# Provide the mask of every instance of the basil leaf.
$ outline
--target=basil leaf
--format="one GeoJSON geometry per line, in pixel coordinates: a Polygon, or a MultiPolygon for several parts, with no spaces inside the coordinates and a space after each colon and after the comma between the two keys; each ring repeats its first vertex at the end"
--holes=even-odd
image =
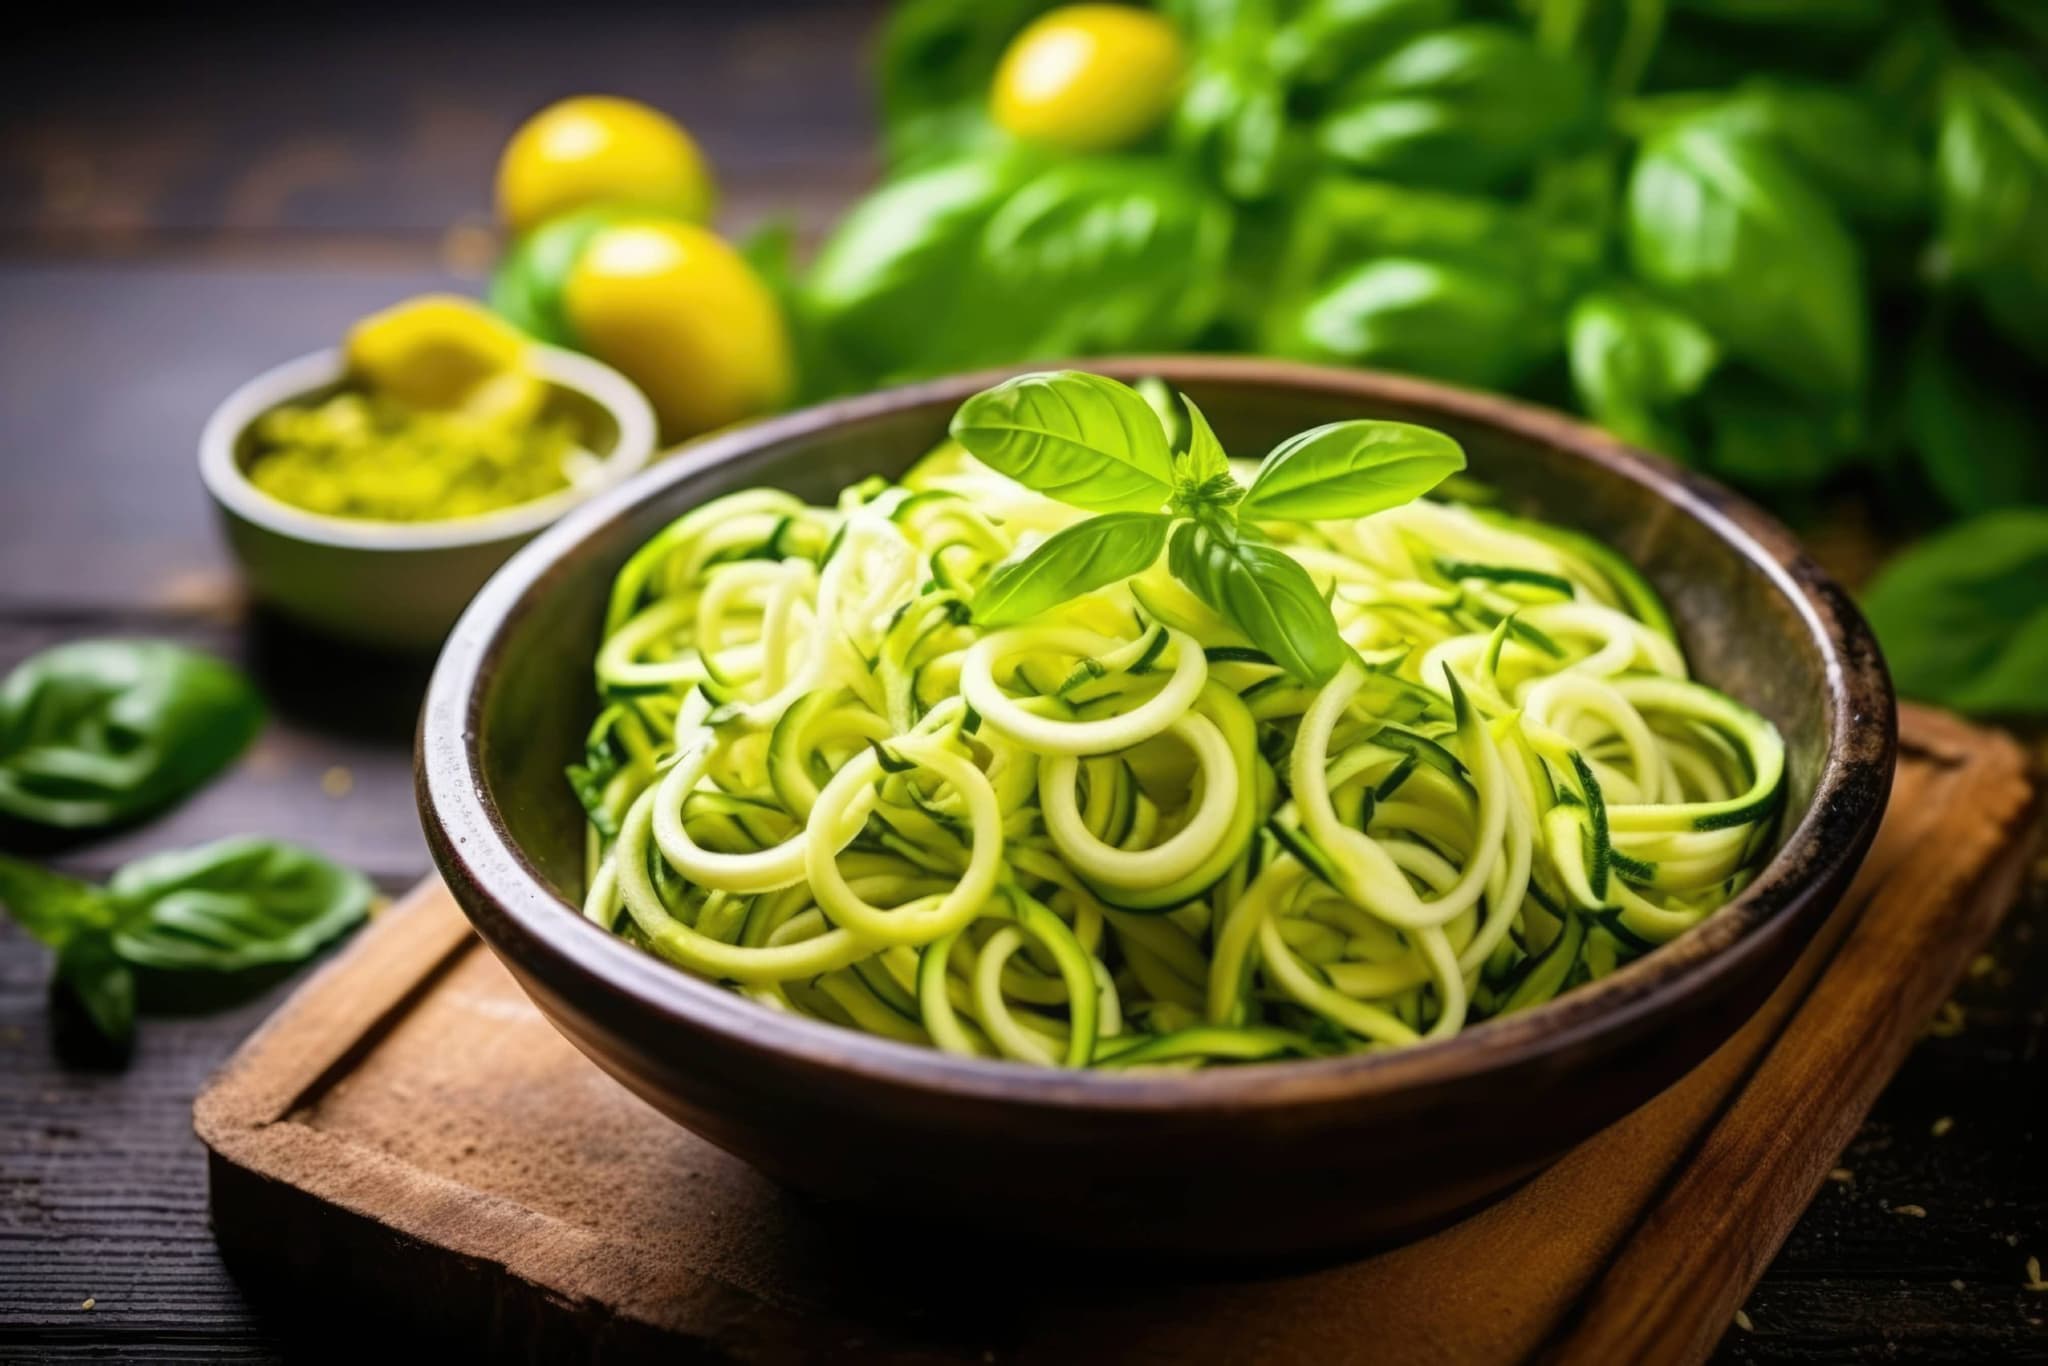
{"type": "Polygon", "coordinates": [[[1186,449],[1176,455],[1177,482],[1169,510],[1181,516],[1198,516],[1205,510],[1231,515],[1228,510],[1235,507],[1244,496],[1244,488],[1234,479],[1228,455],[1199,408],[1183,394],[1176,397],[1188,435],[1186,449]]]}
{"type": "Polygon", "coordinates": [[[991,217],[1032,168],[1022,158],[1006,157],[949,163],[888,184],[852,210],[820,250],[803,291],[807,307],[820,323],[833,350],[865,377],[887,379],[1000,362],[1009,358],[1008,322],[986,306],[985,283],[980,278],[981,234],[991,217]]]}
{"type": "Polygon", "coordinates": [[[1495,198],[1364,180],[1327,178],[1316,183],[1301,200],[1288,250],[1288,275],[1309,283],[1326,278],[1332,265],[1343,266],[1376,256],[1427,256],[1440,259],[1476,260],[1485,265],[1508,267],[1522,264],[1517,220],[1511,206],[1495,198]]]}
{"type": "Polygon", "coordinates": [[[0,854],[0,905],[30,934],[49,947],[60,948],[77,934],[110,928],[114,922],[113,906],[97,888],[81,881],[0,854]]]}
{"type": "Polygon", "coordinates": [[[1316,520],[1364,517],[1415,500],[1467,465],[1461,445],[1440,431],[1396,421],[1355,420],[1322,425],[1285,440],[1268,454],[1237,511],[1246,520],[1316,520]]]}
{"type": "Polygon", "coordinates": [[[1984,327],[1952,319],[1931,323],[1916,342],[1908,362],[1906,404],[1908,430],[1920,466],[1937,492],[1958,512],[1971,513],[2024,503],[2048,504],[2048,434],[2043,433],[2031,394],[2039,379],[2022,358],[1984,334],[1984,327]]]}
{"type": "Polygon", "coordinates": [[[2048,83],[2018,65],[1983,63],[1955,68],[1943,84],[1937,152],[1939,243],[1947,268],[1974,288],[1988,316],[2040,361],[2048,364],[2048,206],[2048,83]]]}
{"type": "Polygon", "coordinates": [[[891,7],[879,44],[878,80],[885,146],[890,164],[900,171],[906,162],[956,154],[981,140],[989,130],[985,112],[988,89],[1002,56],[1016,33],[1059,0],[905,0],[891,7]]]}
{"type": "Polygon", "coordinates": [[[1799,25],[1859,26],[1880,23],[1891,17],[1893,8],[1889,0],[1674,0],[1674,7],[1680,10],[1732,21],[1772,26],[1799,25]]]}
{"type": "Polygon", "coordinates": [[[1636,273],[1706,325],[1729,350],[1791,386],[1822,396],[1852,394],[1864,382],[1868,336],[1857,251],[1834,209],[1765,143],[1696,121],[1681,123],[1650,140],[1638,157],[1628,188],[1628,243],[1636,273]]]}
{"type": "Polygon", "coordinates": [[[1170,520],[1156,513],[1126,513],[1099,515],[1063,529],[1043,541],[1022,558],[1001,564],[979,588],[971,605],[975,622],[995,628],[1022,621],[1088,592],[1117,583],[1150,567],[1165,547],[1170,520]]]}
{"type": "Polygon", "coordinates": [[[137,994],[135,976],[129,965],[122,961],[105,931],[96,930],[70,937],[57,954],[55,983],[74,997],[98,1033],[116,1044],[126,1043],[133,1035],[137,994]]]}
{"type": "Polygon", "coordinates": [[[564,301],[565,284],[592,237],[620,219],[625,211],[614,205],[578,210],[549,220],[513,242],[495,271],[489,289],[490,307],[529,335],[548,344],[573,348],[578,344],[564,301]]]}
{"type": "Polygon", "coordinates": [[[797,266],[797,229],[794,221],[784,216],[761,224],[732,244],[774,297],[785,323],[795,361],[795,374],[800,387],[793,404],[860,388],[860,377],[849,372],[814,314],[797,266]]]}
{"type": "Polygon", "coordinates": [[[1749,488],[1791,490],[1810,489],[1841,469],[1853,455],[1861,432],[1854,408],[1793,393],[1750,373],[1732,371],[1716,376],[1697,405],[1707,431],[1705,463],[1715,474],[1749,488]]]}
{"type": "Polygon", "coordinates": [[[87,640],[52,647],[22,662],[0,685],[0,814],[63,828],[97,827],[142,816],[190,793],[233,760],[259,731],[264,712],[255,691],[240,672],[214,657],[165,642],[142,640],[87,640]]]}
{"type": "Polygon", "coordinates": [[[1312,357],[1408,371],[1479,387],[1505,388],[1524,374],[1554,343],[1525,281],[1508,272],[1417,258],[1388,257],[1369,262],[1344,276],[1308,302],[1293,325],[1294,336],[1276,338],[1283,350],[1312,357]]]}
{"type": "Polygon", "coordinates": [[[995,294],[1008,337],[1005,359],[1181,348],[1212,322],[1221,304],[1232,222],[1225,204],[1199,181],[1176,166],[1147,158],[1101,158],[1064,162],[1027,181],[1003,202],[983,231],[978,260],[984,287],[995,294]]]}
{"type": "Polygon", "coordinates": [[[122,866],[106,889],[121,917],[112,942],[123,959],[138,966],[175,970],[239,971],[259,965],[299,961],[364,918],[374,897],[374,888],[360,873],[339,867],[316,853],[290,844],[240,836],[186,850],[151,855],[122,866]]]}
{"type": "Polygon", "coordinates": [[[1305,569],[1286,552],[1258,538],[1246,528],[1221,527],[1206,521],[1186,521],[1176,524],[1169,542],[1169,571],[1195,595],[1239,629],[1255,645],[1289,673],[1306,682],[1320,684],[1331,678],[1354,653],[1338,632],[1331,610],[1305,569]]]}
{"type": "Polygon", "coordinates": [[[1669,414],[1669,409],[1698,393],[1721,358],[1714,338],[1686,313],[1627,288],[1607,288],[1584,296],[1573,309],[1568,322],[1568,348],[1573,382],[1581,407],[1604,427],[1624,439],[1681,459],[1687,455],[1685,438],[1669,414]]]}
{"type": "MultiPolygon", "coordinates": [[[[1424,262],[1430,269],[1455,271],[1458,278],[1478,277],[1488,289],[1505,289],[1503,300],[1515,306],[1492,313],[1495,318],[1520,315],[1538,297],[1564,299],[1576,288],[1577,256],[1596,261],[1605,248],[1587,249],[1572,238],[1597,219],[1578,204],[1556,206],[1572,227],[1569,234],[1552,228],[1548,204],[1522,209],[1492,198],[1368,181],[1326,179],[1313,186],[1296,207],[1273,268],[1273,281],[1249,311],[1262,319],[1265,348],[1290,353],[1328,354],[1328,348],[1305,345],[1300,320],[1319,297],[1336,291],[1340,282],[1387,258],[1424,262]]],[[[1534,316],[1525,323],[1538,337],[1532,345],[1517,338],[1487,338],[1488,348],[1516,358],[1506,368],[1518,369],[1526,352],[1549,349],[1548,326],[1534,316]]],[[[1366,275],[1383,283],[1405,272],[1366,275]]]]}
{"type": "Polygon", "coordinates": [[[1195,403],[1184,395],[1179,395],[1180,401],[1186,411],[1189,434],[1185,462],[1189,476],[1197,483],[1230,478],[1231,470],[1228,455],[1205,417],[1195,403]]]}
{"type": "Polygon", "coordinates": [[[1269,60],[1293,81],[1310,86],[1324,86],[1382,56],[1402,41],[1451,23],[1457,14],[1456,0],[1309,0],[1276,34],[1269,48],[1269,60]]]}
{"type": "Polygon", "coordinates": [[[1189,436],[1187,414],[1180,397],[1170,386],[1155,376],[1147,376],[1138,380],[1133,387],[1144,399],[1160,422],[1170,451],[1178,457],[1185,453],[1189,436]]]}
{"type": "Polygon", "coordinates": [[[1699,116],[1717,127],[1766,141],[1811,182],[1852,216],[1877,221],[1900,221],[1917,215],[1926,201],[1930,177],[1927,161],[1908,130],[1887,116],[1875,99],[1857,90],[1763,78],[1744,83],[1726,102],[1699,116]]]}
{"type": "Polygon", "coordinates": [[[2048,576],[2048,508],[1995,511],[1961,522],[1907,550],[1882,571],[1865,596],[1864,606],[1885,650],[1887,660],[1901,693],[1979,714],[2048,715],[2048,576]]]}
{"type": "Polygon", "coordinates": [[[1591,80],[1580,67],[1541,49],[1525,34],[1503,25],[1469,24],[1421,34],[1387,55],[1346,88],[1319,129],[1319,146],[1332,158],[1363,171],[1424,184],[1485,189],[1522,170],[1585,125],[1593,109],[1591,80]]]}
{"type": "Polygon", "coordinates": [[[1173,491],[1172,462],[1163,427],[1144,399],[1128,386],[1103,377],[1074,370],[1020,375],[967,399],[953,418],[949,431],[955,440],[990,467],[1047,496],[1090,511],[1158,511],[1173,491]]]}
{"type": "Polygon", "coordinates": [[[1188,0],[1168,7],[1177,25],[1190,38],[1191,64],[1184,91],[1175,109],[1170,139],[1181,160],[1203,169],[1229,196],[1246,201],[1265,200],[1285,186],[1292,168],[1306,153],[1303,134],[1289,115],[1287,79],[1268,55],[1276,36],[1278,7],[1267,0],[1231,0],[1227,3],[1188,0]]]}

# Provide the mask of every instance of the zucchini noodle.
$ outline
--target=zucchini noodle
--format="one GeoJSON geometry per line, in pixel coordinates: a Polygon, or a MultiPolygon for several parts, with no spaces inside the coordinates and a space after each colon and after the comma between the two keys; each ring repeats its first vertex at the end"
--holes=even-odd
{"type": "Polygon", "coordinates": [[[768,489],[728,496],[682,517],[637,552],[618,576],[595,669],[603,706],[570,781],[589,814],[588,918],[667,960],[773,1008],[951,1052],[1048,1066],[1182,1068],[1403,1046],[1549,1000],[1684,932],[1743,888],[1769,851],[1785,794],[1784,747],[1767,720],[1693,680],[1658,597],[1624,560],[1589,537],[1482,508],[1423,501],[1355,521],[1266,526],[1323,590],[1355,659],[1319,688],[1290,676],[1159,567],[1002,630],[979,629],[969,607],[981,580],[1081,515],[997,475],[948,442],[897,484],[870,478],[821,508],[768,489]]]}

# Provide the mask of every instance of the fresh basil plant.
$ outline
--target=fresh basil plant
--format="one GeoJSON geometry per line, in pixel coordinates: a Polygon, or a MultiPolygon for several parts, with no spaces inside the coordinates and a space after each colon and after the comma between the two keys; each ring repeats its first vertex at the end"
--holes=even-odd
{"type": "Polygon", "coordinates": [[[1011,624],[1151,569],[1164,548],[1170,574],[1288,672],[1307,682],[1324,683],[1351,657],[1326,600],[1304,568],[1260,533],[1259,522],[1361,518],[1415,500],[1466,465],[1463,451],[1453,439],[1432,429],[1391,421],[1354,420],[1317,427],[1280,443],[1259,463],[1248,488],[1237,483],[1226,452],[1198,408],[1183,396],[1186,442],[1177,449],[1153,403],[1137,390],[1102,376],[1070,371],[1020,375],[966,401],[952,420],[951,435],[986,465],[1047,496],[1099,515],[1060,530],[993,572],[971,603],[975,620],[991,627],[1011,624]]]}
{"type": "Polygon", "coordinates": [[[242,673],[211,656],[160,640],[80,640],[50,648],[22,662],[0,684],[0,814],[44,825],[68,828],[96,827],[136,819],[189,794],[232,761],[258,733],[265,715],[259,697],[242,673]]]}
{"type": "MultiPolygon", "coordinates": [[[[1946,520],[2048,501],[2048,452],[2033,414],[2048,371],[2048,6],[2035,0],[1274,0],[1149,0],[1184,47],[1186,68],[1165,123],[1111,155],[1065,153],[999,127],[990,97],[1011,40],[1061,0],[898,0],[884,28],[879,76],[886,177],[801,272],[778,270],[809,397],[990,365],[1051,365],[1090,355],[1188,350],[1271,354],[1405,371],[1577,408],[1626,438],[1752,490],[1791,517],[1857,502],[1886,539],[1909,540],[1946,520]]],[[[2014,710],[2048,715],[2047,679],[2015,699],[2014,710]]],[[[1099,535],[1085,558],[1105,574],[1122,545],[1099,535]]],[[[1083,121],[1105,82],[1068,91],[1083,121]]]]}

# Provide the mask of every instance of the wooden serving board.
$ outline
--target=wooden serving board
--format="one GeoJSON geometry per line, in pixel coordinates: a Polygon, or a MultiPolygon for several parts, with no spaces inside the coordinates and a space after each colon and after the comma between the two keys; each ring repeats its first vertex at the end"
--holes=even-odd
{"type": "Polygon", "coordinates": [[[2014,898],[2036,825],[2024,754],[2007,738],[1929,711],[1906,708],[1893,805],[1857,884],[1786,982],[1746,1028],[1684,1080],[1497,1204],[1423,1241],[1354,1262],[1200,1277],[1126,1263],[1076,1266],[917,1223],[918,1193],[905,1191],[901,1218],[810,1204],[658,1115],[588,1063],[537,1014],[435,882],[421,886],[308,983],[227,1065],[195,1105],[196,1128],[210,1149],[213,1217],[223,1251],[254,1280],[314,1288],[357,1313],[400,1314],[435,1334],[504,1359],[1333,1362],[1696,1361],[1706,1357],[1908,1049],[2014,898]]]}

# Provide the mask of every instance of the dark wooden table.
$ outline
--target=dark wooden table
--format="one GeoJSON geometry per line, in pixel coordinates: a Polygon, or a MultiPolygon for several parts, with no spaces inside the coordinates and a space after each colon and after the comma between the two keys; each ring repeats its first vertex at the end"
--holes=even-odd
{"type": "MultiPolygon", "coordinates": [[[[96,877],[139,852],[249,831],[309,842],[399,891],[429,870],[411,798],[409,736],[425,664],[351,654],[245,610],[193,469],[203,417],[235,383],[271,363],[327,343],[360,313],[430,286],[474,288],[490,257],[489,182],[497,146],[523,115],[553,97],[597,89],[635,95],[676,111],[700,137],[723,175],[729,229],[785,212],[812,233],[873,174],[862,64],[873,4],[748,4],[514,16],[486,10],[434,19],[306,14],[228,29],[189,18],[20,35],[0,48],[0,672],[41,647],[78,636],[138,632],[190,641],[246,662],[272,698],[273,722],[233,773],[159,821],[84,842],[0,829],[0,846],[96,877]]],[[[1730,1362],[2048,1360],[2048,1294],[2023,1289],[2029,1255],[2048,1259],[2048,1173],[2039,1139],[2048,1122],[2048,900],[2036,890],[1967,986],[1941,1035],[1925,1041],[1876,1111],[1721,1348],[1730,1362]]],[[[321,1354],[330,1322],[244,1293],[221,1266],[207,1226],[203,1155],[190,1132],[189,1101],[205,1077],[293,984],[207,1012],[148,1009],[132,1061],[119,1071],[68,1060],[53,1038],[43,951],[0,922],[0,1361],[93,1358],[226,1360],[321,1354]]]]}

